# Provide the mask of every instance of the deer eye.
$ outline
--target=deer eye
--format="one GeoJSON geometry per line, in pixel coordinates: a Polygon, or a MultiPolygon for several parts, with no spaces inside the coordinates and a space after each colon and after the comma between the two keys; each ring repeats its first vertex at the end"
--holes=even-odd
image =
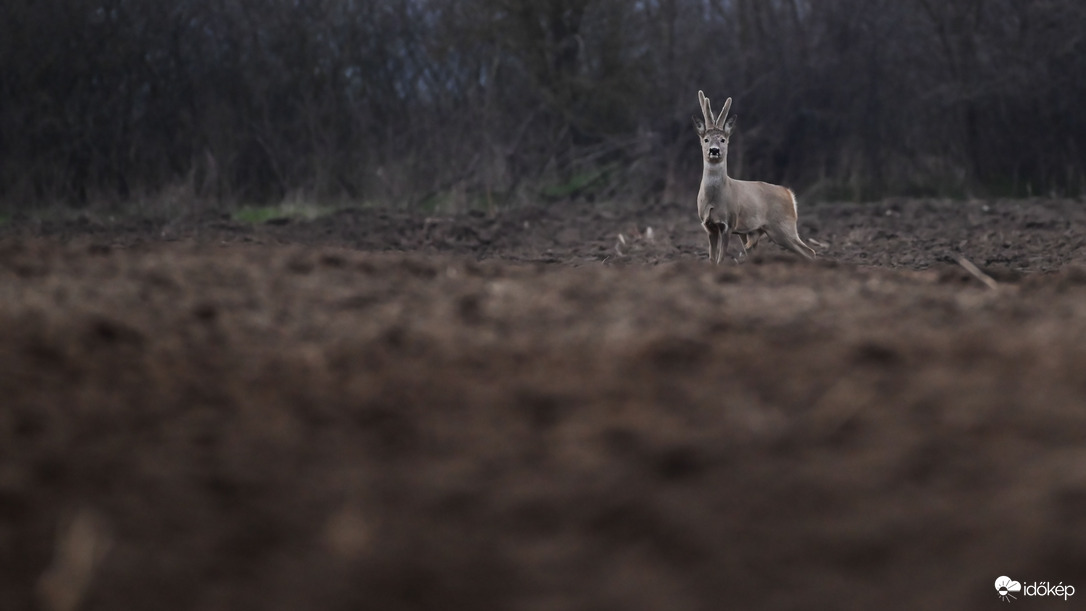
{"type": "Polygon", "coordinates": [[[709,141],[708,137],[704,138],[704,142],[708,143],[709,141]]]}

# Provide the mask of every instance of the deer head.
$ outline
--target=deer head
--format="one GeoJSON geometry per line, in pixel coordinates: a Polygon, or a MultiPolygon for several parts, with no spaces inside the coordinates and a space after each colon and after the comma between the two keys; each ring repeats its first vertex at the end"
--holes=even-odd
{"type": "Polygon", "coordinates": [[[736,121],[736,115],[728,116],[732,101],[730,96],[725,102],[719,114],[715,116],[711,109],[710,100],[704,96],[704,92],[699,90],[698,94],[703,116],[700,120],[696,115],[692,117],[696,131],[701,141],[704,161],[709,164],[721,163],[726,159],[728,142],[736,121]]]}

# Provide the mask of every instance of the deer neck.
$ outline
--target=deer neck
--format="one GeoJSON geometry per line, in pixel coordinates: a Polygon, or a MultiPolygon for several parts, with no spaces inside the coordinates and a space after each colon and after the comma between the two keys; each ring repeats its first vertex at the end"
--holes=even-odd
{"type": "Polygon", "coordinates": [[[703,160],[703,174],[702,183],[703,189],[707,188],[712,189],[723,189],[729,185],[731,179],[727,174],[727,160],[726,154],[719,163],[711,163],[707,160],[703,160]]]}
{"type": "Polygon", "coordinates": [[[721,212],[730,205],[732,188],[731,181],[726,172],[726,157],[719,163],[710,163],[703,159],[703,174],[698,197],[698,210],[699,216],[704,223],[711,218],[713,208],[721,212]]]}

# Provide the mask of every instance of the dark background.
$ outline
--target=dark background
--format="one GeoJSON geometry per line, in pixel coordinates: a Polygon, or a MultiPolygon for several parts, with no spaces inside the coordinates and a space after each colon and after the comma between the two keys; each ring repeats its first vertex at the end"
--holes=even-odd
{"type": "Polygon", "coordinates": [[[703,88],[717,107],[729,95],[740,118],[729,161],[732,176],[786,183],[808,199],[870,199],[892,195],[940,196],[1077,195],[1085,190],[1086,5],[1076,0],[646,0],[185,0],[8,0],[0,5],[0,201],[11,209],[56,202],[78,206],[160,197],[166,191],[204,202],[255,203],[295,198],[458,209],[540,200],[653,200],[685,197],[696,188],[701,160],[688,117],[698,111],[696,91],[703,88]]]}

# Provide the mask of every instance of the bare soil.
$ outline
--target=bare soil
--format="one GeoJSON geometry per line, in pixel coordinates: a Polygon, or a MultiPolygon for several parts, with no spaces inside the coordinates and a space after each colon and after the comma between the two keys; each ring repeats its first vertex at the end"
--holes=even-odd
{"type": "Polygon", "coordinates": [[[440,217],[390,210],[348,210],[318,220],[245,225],[217,216],[169,221],[14,221],[0,231],[0,609],[382,609],[990,609],[998,605],[996,577],[1075,586],[1072,599],[1016,600],[1030,608],[1073,608],[1086,587],[1086,204],[1071,200],[971,201],[900,200],[877,204],[801,206],[800,232],[821,255],[810,264],[766,242],[743,264],[710,265],[692,204],[630,208],[576,204],[440,217]],[[992,290],[958,263],[964,257],[999,283],[992,290]]]}

